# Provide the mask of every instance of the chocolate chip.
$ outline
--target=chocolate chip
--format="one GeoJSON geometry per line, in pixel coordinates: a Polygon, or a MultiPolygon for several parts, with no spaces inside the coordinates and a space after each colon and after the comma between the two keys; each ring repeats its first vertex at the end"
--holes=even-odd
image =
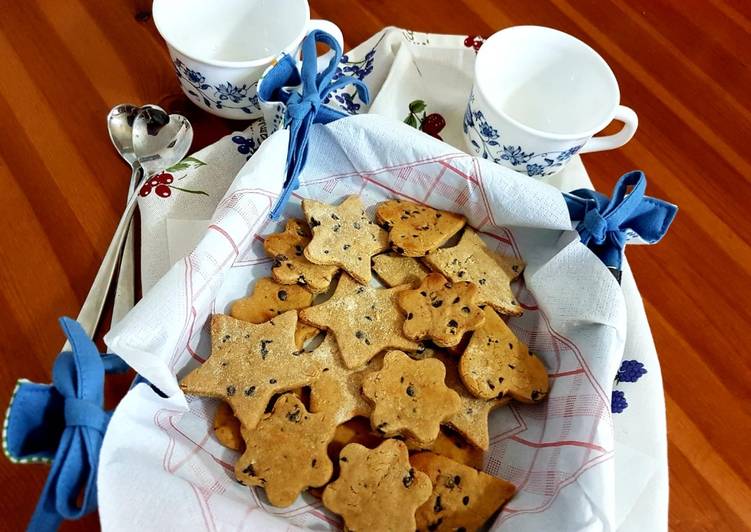
{"type": "Polygon", "coordinates": [[[242,472],[247,475],[252,476],[256,476],[256,473],[254,469],[253,464],[249,464],[242,472]]]}
{"type": "Polygon", "coordinates": [[[447,323],[448,327],[454,328],[458,327],[458,323],[456,320],[452,319],[447,323]]]}
{"type": "Polygon", "coordinates": [[[462,500],[462,501],[465,506],[469,504],[470,499],[469,496],[465,496],[462,500]]]}
{"type": "Polygon", "coordinates": [[[287,299],[288,295],[286,291],[284,290],[279,290],[277,294],[277,296],[280,301],[284,301],[287,299]]]}
{"type": "Polygon", "coordinates": [[[460,485],[461,481],[461,477],[459,475],[455,475],[453,479],[454,482],[456,486],[460,485]]]}
{"type": "Polygon", "coordinates": [[[301,245],[297,244],[294,247],[296,256],[301,256],[303,253],[303,249],[301,245]]]}
{"type": "Polygon", "coordinates": [[[359,222],[353,222],[353,228],[358,230],[361,229],[362,226],[361,225],[359,222]]]}
{"type": "Polygon", "coordinates": [[[300,419],[300,412],[301,414],[299,407],[295,406],[295,408],[289,412],[287,414],[287,419],[292,422],[299,423],[300,419]]]}
{"type": "Polygon", "coordinates": [[[410,384],[406,389],[406,394],[411,397],[414,397],[416,392],[414,386],[410,384]]]}
{"type": "Polygon", "coordinates": [[[311,463],[311,467],[316,467],[317,459],[315,458],[313,458],[311,463]]]}
{"type": "Polygon", "coordinates": [[[366,336],[364,332],[360,330],[357,330],[355,334],[356,338],[362,340],[366,336]]]}
{"type": "Polygon", "coordinates": [[[404,377],[402,377],[404,376],[400,377],[400,383],[403,383],[404,381],[404,377]]]}
{"type": "Polygon", "coordinates": [[[312,216],[309,221],[309,224],[311,228],[317,227],[318,226],[322,224],[312,216]]]}
{"type": "Polygon", "coordinates": [[[456,304],[460,302],[460,297],[458,296],[453,300],[452,304],[456,304]]]}
{"type": "Polygon", "coordinates": [[[465,306],[461,308],[462,312],[467,314],[470,313],[470,308],[467,306],[465,306]]]}
{"type": "Polygon", "coordinates": [[[513,349],[513,343],[509,343],[509,345],[508,343],[509,349],[513,349]]]}
{"type": "Polygon", "coordinates": [[[369,321],[373,321],[373,318],[371,316],[367,316],[366,314],[365,319],[369,321]]]}
{"type": "Polygon", "coordinates": [[[302,285],[306,285],[307,283],[306,279],[305,279],[304,275],[299,275],[297,281],[298,284],[302,285]]]}
{"type": "Polygon", "coordinates": [[[340,224],[336,224],[332,227],[332,231],[337,232],[340,230],[341,226],[340,224]]]}
{"type": "Polygon", "coordinates": [[[486,279],[482,278],[483,279],[479,279],[478,283],[481,285],[485,285],[486,283],[486,279]]]}
{"type": "Polygon", "coordinates": [[[371,341],[367,338],[365,338],[364,343],[367,345],[371,345],[371,341]]]}
{"type": "Polygon", "coordinates": [[[409,219],[409,216],[407,215],[401,215],[400,218],[401,220],[405,220],[409,219]]]}
{"type": "Polygon", "coordinates": [[[504,377],[500,376],[498,380],[500,381],[498,382],[502,384],[504,381],[505,380],[504,377]]]}
{"type": "Polygon", "coordinates": [[[323,252],[325,254],[329,254],[329,250],[328,249],[324,249],[323,252]]]}
{"type": "Polygon", "coordinates": [[[453,477],[447,477],[445,481],[444,482],[444,486],[449,489],[453,489],[454,488],[456,484],[453,477]]]}
{"type": "Polygon", "coordinates": [[[519,271],[519,267],[518,265],[514,265],[513,264],[512,269],[514,272],[518,272],[519,271]]]}
{"type": "Polygon", "coordinates": [[[413,319],[413,312],[412,314],[411,312],[407,314],[406,319],[409,320],[413,319]]]}
{"type": "Polygon", "coordinates": [[[442,216],[442,214],[441,213],[437,213],[436,216],[436,218],[441,218],[442,216]]]}
{"type": "Polygon", "coordinates": [[[531,399],[533,400],[537,400],[541,397],[542,393],[537,390],[533,390],[531,394],[531,399]]]}
{"type": "Polygon", "coordinates": [[[222,367],[226,367],[228,364],[228,362],[222,362],[221,365],[222,367]]]}
{"type": "Polygon", "coordinates": [[[234,385],[231,385],[226,388],[226,390],[227,396],[231,396],[230,397],[234,395],[236,391],[236,389],[234,385]]]}
{"type": "Polygon", "coordinates": [[[399,254],[404,254],[405,252],[405,251],[402,247],[398,247],[400,246],[394,247],[392,244],[392,248],[399,254]]]}
{"type": "Polygon", "coordinates": [[[443,520],[444,519],[440,518],[435,522],[428,525],[428,531],[432,532],[436,531],[440,526],[442,524],[443,520]]]}
{"type": "Polygon", "coordinates": [[[256,386],[249,386],[244,389],[244,395],[247,396],[252,396],[255,391],[256,386]]]}
{"type": "Polygon", "coordinates": [[[334,213],[332,213],[331,216],[331,218],[335,220],[339,220],[340,219],[338,215],[334,213]]]}
{"type": "Polygon", "coordinates": [[[412,238],[417,238],[420,236],[416,234],[414,234],[413,233],[412,238]]]}
{"type": "Polygon", "coordinates": [[[389,230],[391,229],[391,226],[390,222],[387,221],[383,221],[380,225],[383,229],[388,231],[389,230]]]}
{"type": "Polygon", "coordinates": [[[516,301],[512,299],[510,302],[511,305],[516,305],[517,303],[516,301]]]}
{"type": "Polygon", "coordinates": [[[436,300],[432,302],[432,306],[435,308],[439,308],[442,305],[443,301],[441,300],[436,300]]]}
{"type": "Polygon", "coordinates": [[[441,497],[439,494],[436,498],[433,509],[435,513],[438,513],[444,510],[443,509],[441,502],[441,497]]]}
{"type": "Polygon", "coordinates": [[[365,290],[366,289],[362,286],[359,286],[355,291],[356,294],[360,294],[364,292],[365,290]]]}
{"type": "Polygon", "coordinates": [[[409,488],[412,484],[414,480],[414,472],[415,474],[414,468],[410,468],[408,475],[404,476],[402,480],[403,484],[405,488],[409,488]]]}
{"type": "MultiPolygon", "coordinates": [[[[454,285],[450,282],[446,282],[444,285],[445,288],[447,289],[451,289],[453,286],[454,285]]],[[[458,301],[458,298],[457,299],[458,301]]]]}
{"type": "Polygon", "coordinates": [[[460,270],[457,274],[460,278],[464,276],[466,272],[462,270],[460,270]]]}
{"type": "Polygon", "coordinates": [[[341,456],[339,460],[342,462],[347,462],[348,460],[346,456],[341,456]]]}
{"type": "Polygon", "coordinates": [[[494,390],[495,388],[495,386],[489,379],[486,381],[491,390],[494,390]]]}
{"type": "Polygon", "coordinates": [[[269,380],[270,385],[271,384],[275,384],[277,383],[277,379],[273,378],[269,380]]]}
{"type": "Polygon", "coordinates": [[[266,360],[265,359],[269,352],[267,346],[271,343],[273,343],[273,340],[261,340],[260,345],[261,345],[260,350],[261,356],[262,354],[262,359],[266,360]]]}
{"type": "Polygon", "coordinates": [[[513,370],[514,368],[515,370],[515,365],[511,364],[508,364],[508,367],[513,370]]]}

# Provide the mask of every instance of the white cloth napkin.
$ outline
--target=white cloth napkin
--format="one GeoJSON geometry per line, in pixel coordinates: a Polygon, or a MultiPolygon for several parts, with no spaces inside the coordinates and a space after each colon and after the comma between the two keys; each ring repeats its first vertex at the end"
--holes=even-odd
{"type": "MultiPolygon", "coordinates": [[[[615,442],[613,487],[602,486],[603,491],[614,490],[614,518],[603,520],[596,514],[608,508],[593,510],[591,522],[594,530],[604,522],[622,530],[667,530],[667,464],[664,402],[659,364],[639,293],[627,263],[624,269],[622,286],[627,312],[627,329],[624,359],[641,361],[648,372],[636,382],[621,382],[614,389],[624,392],[629,407],[613,416],[615,442]]],[[[461,127],[465,101],[470,88],[475,52],[464,44],[465,37],[420,34],[389,27],[348,53],[347,65],[363,76],[374,96],[371,106],[340,95],[330,103],[352,111],[374,113],[401,120],[407,116],[410,102],[423,99],[429,113],[440,113],[448,124],[440,133],[444,140],[460,149],[464,147],[461,127]]],[[[198,162],[176,175],[174,183],[182,189],[205,192],[209,196],[173,189],[170,197],[164,198],[151,194],[139,199],[142,216],[142,282],[146,292],[176,263],[185,257],[205,234],[209,219],[238,171],[265,136],[263,125],[256,123],[244,132],[233,134],[193,155],[198,162]]],[[[579,159],[575,158],[564,171],[548,181],[563,190],[592,186],[579,159]]],[[[124,469],[129,462],[128,452],[112,444],[128,434],[118,434],[118,424],[114,423],[108,432],[103,457],[103,472],[119,462],[124,469]]],[[[562,489],[551,505],[550,515],[559,515],[554,505],[569,505],[568,496],[581,498],[584,492],[571,486],[562,489]]],[[[100,483],[103,526],[113,498],[127,496],[100,483]]],[[[596,475],[594,471],[582,473],[573,484],[592,489],[596,475]]],[[[119,407],[116,417],[128,415],[129,404],[141,404],[129,396],[119,407]]],[[[166,471],[140,471],[144,478],[156,482],[166,471]]],[[[586,516],[576,516],[577,528],[586,529],[586,516]]],[[[136,388],[133,393],[143,399],[147,391],[136,388]]],[[[552,529],[561,529],[562,522],[548,523],[552,529]]],[[[236,511],[247,511],[240,500],[236,511]]],[[[123,430],[133,430],[133,425],[125,424],[123,430]]],[[[138,504],[148,504],[148,492],[143,500],[138,504]]],[[[138,414],[131,412],[137,427],[138,414]]]]}

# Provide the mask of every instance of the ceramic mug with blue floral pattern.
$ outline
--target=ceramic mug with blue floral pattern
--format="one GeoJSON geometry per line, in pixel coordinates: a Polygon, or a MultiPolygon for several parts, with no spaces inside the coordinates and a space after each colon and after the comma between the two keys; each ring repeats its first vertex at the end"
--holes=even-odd
{"type": "Polygon", "coordinates": [[[605,61],[589,46],[568,34],[549,28],[534,26],[518,26],[502,30],[486,40],[478,52],[475,65],[474,82],[463,124],[466,142],[470,152],[533,177],[542,177],[558,173],[575,154],[620,148],[634,136],[639,120],[633,110],[620,104],[620,92],[615,76],[605,61]],[[614,119],[623,123],[622,129],[613,135],[593,137],[614,119]]]}
{"type": "Polygon", "coordinates": [[[154,0],[152,11],[156,27],[166,42],[182,89],[189,99],[212,114],[231,119],[250,119],[262,116],[256,90],[259,79],[280,53],[294,53],[306,34],[315,29],[321,29],[331,34],[343,45],[341,30],[331,22],[323,20],[311,20],[308,0],[154,0]]]}

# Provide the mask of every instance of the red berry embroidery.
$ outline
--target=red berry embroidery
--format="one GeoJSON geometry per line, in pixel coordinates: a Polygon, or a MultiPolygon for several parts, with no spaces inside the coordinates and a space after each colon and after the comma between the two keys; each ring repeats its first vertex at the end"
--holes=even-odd
{"type": "Polygon", "coordinates": [[[174,180],[174,178],[172,174],[166,173],[161,173],[154,177],[162,184],[171,184],[174,180]]]}
{"type": "Polygon", "coordinates": [[[474,37],[470,35],[471,36],[467,36],[464,41],[464,45],[467,47],[473,47],[474,43],[474,37]]]}
{"type": "Polygon", "coordinates": [[[147,183],[145,184],[144,184],[140,190],[139,194],[141,197],[145,197],[149,195],[151,192],[152,187],[147,183]]]}
{"type": "Polygon", "coordinates": [[[147,184],[151,187],[155,187],[159,185],[160,183],[159,179],[155,176],[154,176],[147,181],[147,184]]]}
{"type": "Polygon", "coordinates": [[[432,113],[423,118],[420,127],[422,131],[434,137],[442,140],[439,134],[442,129],[446,126],[446,122],[442,115],[436,113],[432,113]]]}
{"type": "Polygon", "coordinates": [[[166,198],[171,196],[171,189],[169,186],[161,184],[157,186],[155,190],[157,195],[163,198],[166,198]]]}
{"type": "Polygon", "coordinates": [[[480,35],[476,36],[468,35],[464,41],[464,45],[469,48],[473,48],[476,53],[479,50],[485,41],[486,39],[480,35]]]}

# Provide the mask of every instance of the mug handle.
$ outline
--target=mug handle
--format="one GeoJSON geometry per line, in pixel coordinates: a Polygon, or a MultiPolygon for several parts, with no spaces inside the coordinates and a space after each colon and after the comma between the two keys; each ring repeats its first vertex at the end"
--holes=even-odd
{"type": "Polygon", "coordinates": [[[633,110],[625,106],[619,105],[614,115],[614,119],[623,122],[624,125],[620,131],[611,135],[600,137],[592,137],[578,153],[587,153],[608,150],[618,148],[626,144],[635,134],[638,124],[638,116],[633,110]]]}
{"type": "MultiPolygon", "coordinates": [[[[330,21],[322,19],[313,19],[308,22],[306,34],[317,29],[329,33],[338,43],[343,53],[344,44],[342,31],[337,25],[330,21]]],[[[334,50],[330,50],[318,58],[317,65],[319,72],[325,68],[331,61],[334,54],[334,50]]]]}

